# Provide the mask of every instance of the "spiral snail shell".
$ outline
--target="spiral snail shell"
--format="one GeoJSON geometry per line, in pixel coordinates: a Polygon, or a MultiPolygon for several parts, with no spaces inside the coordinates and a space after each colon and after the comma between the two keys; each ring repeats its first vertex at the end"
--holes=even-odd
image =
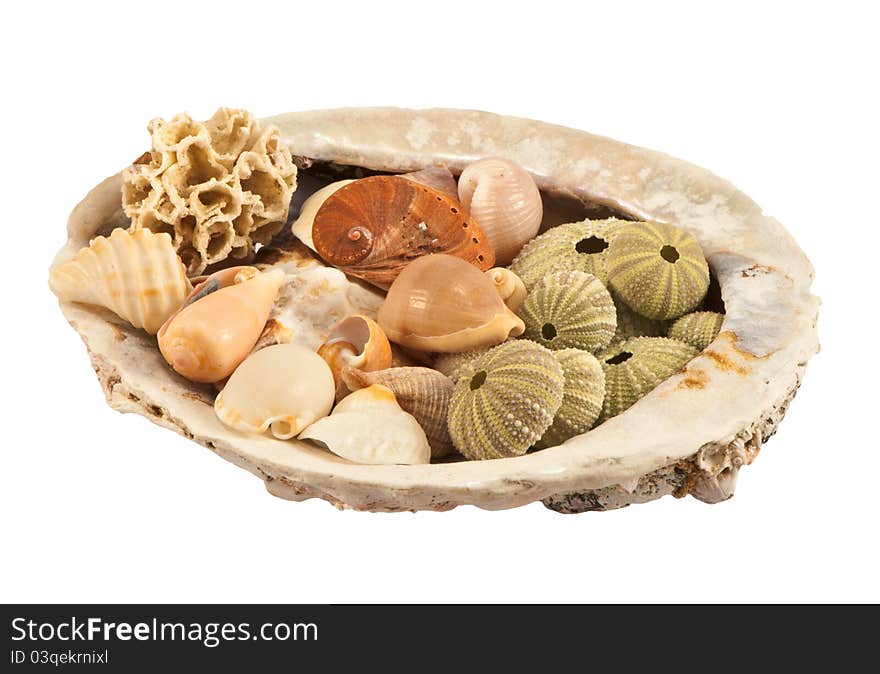
{"type": "Polygon", "coordinates": [[[357,180],[341,187],[326,198],[315,215],[311,230],[315,250],[323,260],[345,272],[386,290],[413,259],[434,253],[444,253],[458,257],[484,271],[495,264],[495,254],[489,239],[479,225],[472,220],[460,204],[442,192],[399,176],[375,176],[357,180]]]}

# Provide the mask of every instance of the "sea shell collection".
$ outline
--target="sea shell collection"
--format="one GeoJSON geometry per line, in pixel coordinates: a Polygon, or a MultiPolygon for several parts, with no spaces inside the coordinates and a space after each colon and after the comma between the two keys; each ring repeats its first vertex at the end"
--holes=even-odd
{"type": "Polygon", "coordinates": [[[152,149],[125,171],[121,199],[132,226],[98,237],[51,273],[50,286],[61,301],[98,305],[153,336],[169,368],[189,381],[214,387],[216,418],[237,432],[305,440],[348,461],[369,464],[421,464],[433,461],[498,459],[554,447],[625,411],[712,343],[720,331],[725,316],[706,304],[710,270],[697,240],[684,229],[671,224],[614,219],[573,222],[542,230],[542,195],[527,169],[499,156],[477,159],[456,176],[442,165],[406,174],[373,176],[330,182],[307,197],[291,219],[287,214],[296,186],[296,166],[274,127],[261,128],[247,111],[222,109],[204,124],[183,116],[150,122],[152,149]],[[357,297],[333,304],[346,308],[314,338],[285,325],[284,316],[321,311],[323,298],[342,275],[358,280],[357,297]],[[315,255],[264,265],[255,254],[277,236],[292,235],[315,255]],[[302,267],[327,277],[299,292],[302,267]]]}

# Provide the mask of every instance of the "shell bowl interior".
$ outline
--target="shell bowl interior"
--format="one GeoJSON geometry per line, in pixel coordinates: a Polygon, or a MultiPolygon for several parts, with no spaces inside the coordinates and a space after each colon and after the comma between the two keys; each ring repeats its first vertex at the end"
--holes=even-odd
{"type": "MultiPolygon", "coordinates": [[[[464,504],[499,510],[539,500],[562,513],[609,509],[673,494],[713,503],[731,497],[740,467],[749,464],[779,423],[803,376],[807,360],[818,350],[816,325],[819,301],[810,292],[813,268],[788,232],[731,184],[702,169],[672,157],[580,131],[539,122],[473,111],[360,108],[282,114],[264,121],[278,125],[300,167],[300,186],[379,172],[407,172],[442,162],[458,175],[468,163],[485,156],[503,156],[522,164],[535,178],[545,200],[545,226],[590,217],[622,217],[672,223],[688,229],[700,242],[720,289],[726,313],[720,334],[699,356],[624,413],[561,445],[516,458],[409,466],[356,465],[307,443],[240,434],[223,426],[212,411],[213,389],[186,382],[166,366],[151,336],[127,326],[106,311],[74,303],[61,303],[63,314],[83,338],[110,405],[119,411],[138,413],[201,444],[264,480],[270,493],[288,499],[322,498],[338,506],[373,511],[445,510],[464,504]]],[[[68,259],[94,236],[128,224],[121,205],[119,173],[97,185],[71,213],[67,241],[53,265],[68,259]]]]}

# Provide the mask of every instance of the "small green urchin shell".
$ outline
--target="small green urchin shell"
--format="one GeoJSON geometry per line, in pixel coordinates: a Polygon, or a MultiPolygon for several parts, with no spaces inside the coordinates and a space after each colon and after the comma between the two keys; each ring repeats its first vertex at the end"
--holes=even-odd
{"type": "Polygon", "coordinates": [[[557,445],[592,428],[601,413],[605,392],[605,379],[603,369],[597,358],[587,351],[575,349],[565,349],[552,352],[562,367],[564,375],[563,399],[551,425],[538,443],[539,449],[557,445]]]}
{"type": "Polygon", "coordinates": [[[676,320],[670,328],[668,337],[684,342],[702,351],[715,339],[719,332],[724,318],[723,314],[707,311],[701,311],[688,314],[676,320]]]}
{"type": "Polygon", "coordinates": [[[467,458],[476,460],[509,457],[522,455],[540,439],[550,425],[562,402],[563,396],[564,376],[562,367],[550,351],[529,340],[514,340],[499,345],[471,363],[456,385],[450,404],[447,418],[450,436],[457,450],[467,458]]]}
{"type": "Polygon", "coordinates": [[[469,365],[475,360],[479,358],[486,353],[493,347],[488,347],[464,352],[440,354],[434,362],[433,368],[450,378],[453,382],[457,382],[463,373],[467,371],[469,365]]]}
{"type": "Polygon", "coordinates": [[[605,260],[609,243],[615,233],[625,221],[612,219],[598,221],[588,220],[556,226],[526,244],[508,268],[521,278],[529,291],[547,274],[559,271],[580,271],[593,274],[604,284],[607,279],[605,260]]]}
{"type": "Polygon", "coordinates": [[[635,312],[624,302],[612,294],[617,312],[617,328],[611,343],[614,343],[638,336],[666,336],[668,327],[666,322],[653,320],[640,315],[635,312]]]}
{"type": "Polygon", "coordinates": [[[701,248],[695,238],[682,229],[671,225],[645,222],[628,223],[620,229],[609,244],[606,260],[609,284],[613,291],[637,313],[655,320],[666,320],[676,318],[696,308],[706,294],[709,283],[709,269],[701,248]]]}
{"type": "Polygon", "coordinates": [[[615,345],[598,355],[605,374],[605,397],[601,416],[603,420],[616,416],[627,409],[663,381],[679,371],[686,363],[697,355],[698,351],[693,347],[677,340],[660,337],[636,337],[615,345]]]}
{"type": "Polygon", "coordinates": [[[522,336],[550,349],[577,348],[593,352],[605,348],[612,341],[616,328],[616,310],[610,294],[595,276],[581,271],[566,271],[548,274],[530,291],[518,313],[525,323],[526,329],[522,336]]]}

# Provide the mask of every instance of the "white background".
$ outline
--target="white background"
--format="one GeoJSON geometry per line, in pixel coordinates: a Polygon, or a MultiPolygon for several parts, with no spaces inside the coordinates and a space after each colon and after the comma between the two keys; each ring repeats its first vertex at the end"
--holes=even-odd
{"type": "Polygon", "coordinates": [[[2,420],[0,600],[25,602],[700,601],[878,601],[878,355],[878,200],[880,196],[877,20],[867,3],[695,3],[455,2],[263,3],[252,0],[238,3],[58,3],[13,3],[4,8],[2,55],[2,239],[4,246],[2,420]],[[88,189],[148,148],[147,120],[185,110],[202,120],[221,105],[247,107],[260,117],[288,110],[357,105],[439,106],[477,108],[569,125],[681,156],[731,180],[789,228],[816,266],[822,352],[815,357],[786,419],[754,464],[742,472],[735,499],[716,506],[671,498],[614,512],[562,517],[537,504],[502,513],[465,507],[447,513],[377,514],[338,511],[321,500],[295,504],[270,497],[256,478],[144,419],[108,409],[81,342],[63,319],[47,286],[47,266],[65,237],[66,214],[88,189]]]}

